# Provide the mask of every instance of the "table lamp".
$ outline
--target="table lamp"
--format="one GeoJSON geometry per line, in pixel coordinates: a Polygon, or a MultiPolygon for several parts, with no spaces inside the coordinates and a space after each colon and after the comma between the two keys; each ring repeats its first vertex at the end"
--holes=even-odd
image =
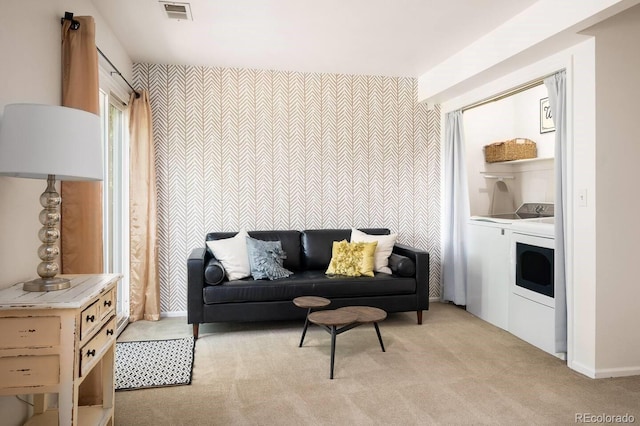
{"type": "Polygon", "coordinates": [[[11,104],[5,106],[0,128],[0,175],[26,178],[47,179],[47,187],[40,197],[40,202],[43,208],[38,217],[42,226],[38,234],[42,244],[38,250],[38,256],[42,261],[36,269],[40,278],[23,283],[23,291],[46,291],[61,290],[70,287],[70,280],[56,276],[59,270],[57,260],[59,253],[58,247],[61,198],[55,187],[55,180],[99,181],[103,179],[103,157],[99,116],[82,110],[67,107],[33,104],[11,104]]]}

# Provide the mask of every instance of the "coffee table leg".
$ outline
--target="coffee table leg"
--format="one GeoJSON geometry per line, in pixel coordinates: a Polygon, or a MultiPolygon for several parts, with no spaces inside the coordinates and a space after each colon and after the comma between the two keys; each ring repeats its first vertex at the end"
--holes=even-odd
{"type": "Polygon", "coordinates": [[[377,334],[382,351],[385,352],[385,350],[383,342],[379,329],[377,322],[374,322],[374,326],[377,334]]]}
{"type": "Polygon", "coordinates": [[[332,326],[331,329],[331,356],[330,375],[330,379],[333,379],[334,366],[335,352],[336,332],[336,326],[332,326]]]}
{"type": "Polygon", "coordinates": [[[308,326],[309,321],[308,319],[309,315],[311,312],[311,308],[309,308],[305,320],[305,322],[301,338],[300,342],[299,347],[302,347],[303,343],[306,333],[308,326]]]}

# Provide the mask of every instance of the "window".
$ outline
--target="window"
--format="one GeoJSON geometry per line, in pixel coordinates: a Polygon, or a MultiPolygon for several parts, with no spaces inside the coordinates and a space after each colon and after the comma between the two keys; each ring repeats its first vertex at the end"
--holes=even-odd
{"type": "Polygon", "coordinates": [[[109,91],[100,89],[100,111],[104,152],[103,211],[104,268],[106,273],[121,273],[125,277],[118,283],[116,313],[117,311],[118,333],[128,324],[129,311],[129,256],[128,181],[128,126],[126,110],[126,104],[116,95],[109,91]]]}

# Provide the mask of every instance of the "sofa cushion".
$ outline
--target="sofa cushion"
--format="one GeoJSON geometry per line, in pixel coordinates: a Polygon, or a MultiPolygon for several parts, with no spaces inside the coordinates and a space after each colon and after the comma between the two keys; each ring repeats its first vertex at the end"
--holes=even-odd
{"type": "Polygon", "coordinates": [[[209,249],[217,260],[221,262],[230,281],[236,280],[250,276],[250,269],[246,246],[246,240],[247,232],[242,228],[234,237],[208,241],[206,243],[209,249]]]}
{"type": "Polygon", "coordinates": [[[323,230],[306,230],[302,232],[301,241],[303,252],[303,264],[307,270],[316,270],[320,269],[325,271],[329,265],[332,255],[333,241],[349,240],[350,236],[350,230],[340,229],[325,229],[323,230]]]}
{"type": "Polygon", "coordinates": [[[393,273],[399,276],[404,277],[410,277],[415,275],[415,264],[412,259],[408,258],[408,257],[392,253],[389,259],[389,266],[393,273]]]}
{"type": "MultiPolygon", "coordinates": [[[[280,241],[283,250],[287,257],[283,262],[283,266],[289,270],[294,271],[302,269],[301,261],[300,232],[293,230],[276,230],[272,231],[251,231],[247,234],[253,238],[265,241],[280,241]]],[[[229,238],[235,235],[235,233],[229,232],[213,232],[207,234],[206,241],[216,240],[224,238],[229,238]]]]}
{"type": "Polygon", "coordinates": [[[397,237],[397,233],[386,235],[374,235],[368,234],[357,229],[352,229],[351,238],[350,242],[377,242],[377,245],[375,253],[375,263],[374,270],[377,272],[391,274],[392,272],[388,265],[389,265],[389,257],[393,250],[397,237]]]}
{"type": "Polygon", "coordinates": [[[210,258],[205,267],[204,273],[204,277],[206,284],[211,285],[218,285],[224,280],[225,276],[225,272],[224,268],[220,262],[214,258],[210,258]]]}
{"type": "Polygon", "coordinates": [[[363,276],[374,277],[374,258],[377,242],[366,243],[362,242],[357,242],[351,243],[343,240],[333,242],[332,257],[327,270],[325,274],[336,275],[342,275],[354,277],[363,276]]]}
{"type": "Polygon", "coordinates": [[[280,241],[265,241],[247,237],[247,249],[252,277],[255,279],[267,279],[271,280],[285,278],[292,274],[292,272],[283,267],[283,260],[286,256],[282,249],[280,241]]]}
{"type": "Polygon", "coordinates": [[[254,280],[249,278],[235,281],[226,281],[217,286],[208,286],[203,289],[204,304],[211,304],[239,302],[278,301],[290,301],[299,296],[319,296],[329,298],[356,297],[415,294],[416,290],[416,282],[414,278],[391,276],[386,274],[376,273],[374,277],[359,277],[327,276],[322,270],[296,272],[288,278],[274,281],[254,280]]]}
{"type": "MultiPolygon", "coordinates": [[[[306,270],[326,270],[332,257],[332,246],[334,241],[350,240],[351,234],[351,229],[317,229],[313,230],[306,230],[302,231],[301,239],[303,260],[302,264],[306,270]]],[[[359,229],[362,231],[374,235],[387,235],[390,233],[389,229],[381,228],[373,228],[369,229],[359,229]]]]}

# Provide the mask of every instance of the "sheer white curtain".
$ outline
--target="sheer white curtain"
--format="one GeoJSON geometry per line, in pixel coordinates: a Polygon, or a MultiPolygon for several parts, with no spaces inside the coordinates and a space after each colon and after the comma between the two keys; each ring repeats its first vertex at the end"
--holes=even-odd
{"type": "Polygon", "coordinates": [[[470,213],[468,185],[464,150],[463,117],[462,110],[446,113],[445,134],[445,161],[444,166],[445,180],[444,245],[443,268],[443,300],[451,301],[457,305],[466,305],[466,260],[465,232],[470,213]]]}
{"type": "Polygon", "coordinates": [[[567,183],[567,130],[566,107],[566,71],[563,70],[544,80],[548,93],[555,129],[555,224],[555,247],[554,262],[556,307],[555,311],[556,317],[556,352],[567,352],[567,317],[566,294],[565,253],[565,245],[564,230],[566,226],[565,214],[567,199],[566,193],[567,183]]]}

